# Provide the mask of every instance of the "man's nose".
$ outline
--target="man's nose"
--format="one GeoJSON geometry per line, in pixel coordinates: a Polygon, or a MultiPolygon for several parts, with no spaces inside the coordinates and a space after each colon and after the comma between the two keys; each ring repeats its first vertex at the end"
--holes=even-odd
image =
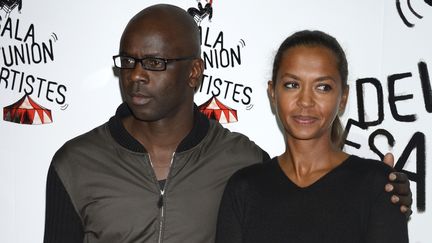
{"type": "Polygon", "coordinates": [[[131,70],[131,75],[130,77],[132,81],[138,81],[146,83],[150,82],[149,81],[149,71],[143,68],[141,62],[138,62],[134,65],[136,66],[132,69],[131,70]]]}

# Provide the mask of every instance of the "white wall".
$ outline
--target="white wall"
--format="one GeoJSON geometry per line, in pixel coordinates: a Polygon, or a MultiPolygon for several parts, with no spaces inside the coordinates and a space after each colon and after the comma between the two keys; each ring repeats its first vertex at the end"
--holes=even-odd
{"type": "MultiPolygon", "coordinates": [[[[348,137],[350,141],[360,144],[360,149],[349,146],[345,147],[348,152],[377,159],[378,155],[371,150],[368,140],[377,129],[388,131],[394,138],[395,146],[389,146],[383,136],[378,136],[374,143],[380,152],[392,151],[399,160],[411,138],[416,132],[425,138],[425,160],[419,161],[415,152],[422,154],[421,143],[416,143],[418,148],[413,150],[403,169],[416,174],[417,166],[428,162],[430,153],[432,110],[430,86],[423,89],[417,63],[423,62],[429,70],[427,74],[432,75],[432,53],[431,44],[432,8],[423,1],[411,1],[413,9],[424,18],[420,19],[408,10],[407,0],[401,1],[401,10],[413,27],[406,26],[398,14],[395,1],[378,1],[374,0],[356,1],[329,0],[317,1],[308,0],[230,1],[214,0],[213,5],[213,17],[211,21],[204,19],[201,23],[203,31],[203,51],[209,54],[220,53],[222,45],[225,50],[240,51],[241,64],[234,60],[234,67],[207,68],[202,90],[195,96],[198,105],[211,98],[211,92],[218,92],[213,80],[220,79],[220,93],[218,99],[238,112],[239,121],[224,126],[248,135],[274,157],[284,150],[283,139],[271,112],[266,93],[267,82],[270,78],[272,59],[280,43],[292,32],[303,29],[319,29],[334,35],[346,49],[350,69],[349,82],[351,86],[349,104],[343,118],[345,122],[349,120],[359,121],[356,85],[358,79],[375,78],[382,87],[384,118],[381,123],[365,129],[352,125],[348,137]],[[389,102],[388,78],[395,74],[402,74],[405,78],[394,81],[395,96],[412,95],[395,102],[389,102]],[[392,115],[391,104],[395,105],[398,115],[416,114],[416,121],[403,123],[392,115]],[[212,86],[208,85],[211,76],[212,86]],[[215,44],[214,48],[206,46],[215,44]]],[[[112,116],[121,100],[118,88],[118,80],[113,76],[111,56],[117,53],[119,37],[128,19],[141,9],[159,1],[104,1],[100,0],[84,1],[22,0],[21,13],[16,7],[8,14],[11,20],[7,21],[5,8],[0,11],[0,106],[5,107],[17,101],[30,89],[25,80],[34,81],[31,99],[52,111],[53,123],[42,125],[22,125],[0,120],[0,242],[41,242],[43,237],[45,184],[47,169],[54,153],[65,141],[106,121],[112,116]],[[9,66],[9,48],[32,48],[33,39],[36,44],[35,48],[52,43],[53,61],[48,56],[47,63],[20,63],[9,66]],[[25,81],[20,89],[21,77],[25,81]],[[3,49],[7,58],[3,58],[3,49]]],[[[413,213],[409,228],[411,242],[430,242],[426,227],[431,224],[430,199],[431,189],[426,184],[426,192],[417,193],[417,182],[411,181],[411,188],[414,194],[413,213]],[[425,212],[418,212],[418,199],[425,195],[425,212]]],[[[377,120],[379,107],[374,86],[365,83],[365,121],[377,120]]],[[[173,1],[165,1],[186,8],[198,6],[196,0],[173,1]]],[[[426,182],[430,177],[431,167],[426,165],[426,182]]],[[[30,59],[38,60],[40,56],[29,53],[30,59]]],[[[430,81],[423,79],[425,85],[431,85],[430,81]]]]}

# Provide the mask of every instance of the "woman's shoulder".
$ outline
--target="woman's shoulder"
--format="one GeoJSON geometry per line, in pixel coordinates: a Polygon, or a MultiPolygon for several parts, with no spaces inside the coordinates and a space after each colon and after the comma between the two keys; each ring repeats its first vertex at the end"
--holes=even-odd
{"type": "Polygon", "coordinates": [[[369,170],[376,170],[384,172],[389,172],[393,171],[393,168],[383,162],[382,161],[368,158],[364,158],[356,155],[350,155],[349,160],[351,165],[356,168],[368,171],[369,170]]]}
{"type": "Polygon", "coordinates": [[[232,176],[230,180],[230,181],[234,181],[236,183],[245,183],[258,182],[264,180],[270,176],[274,175],[274,171],[276,167],[278,162],[276,157],[272,158],[268,158],[270,159],[263,161],[260,163],[253,164],[238,170],[232,176]]]}
{"type": "Polygon", "coordinates": [[[270,170],[274,169],[275,165],[277,165],[278,161],[277,157],[269,158],[267,160],[263,161],[260,163],[253,164],[249,166],[242,168],[235,173],[240,175],[238,176],[243,176],[247,177],[252,176],[258,176],[262,175],[266,173],[270,170]]]}
{"type": "Polygon", "coordinates": [[[348,160],[348,168],[355,174],[359,176],[363,176],[371,179],[374,178],[378,178],[383,182],[387,181],[387,178],[390,173],[394,171],[394,169],[388,165],[383,162],[378,160],[360,157],[355,155],[351,155],[348,160]]]}

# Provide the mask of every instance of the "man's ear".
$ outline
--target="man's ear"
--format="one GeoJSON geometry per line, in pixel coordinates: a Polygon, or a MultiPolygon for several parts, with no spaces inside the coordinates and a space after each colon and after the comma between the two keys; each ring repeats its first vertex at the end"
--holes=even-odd
{"type": "Polygon", "coordinates": [[[271,101],[272,105],[275,105],[275,90],[274,83],[271,79],[269,82],[268,80],[268,87],[267,89],[268,95],[271,101]]]}
{"type": "Polygon", "coordinates": [[[203,60],[201,58],[197,58],[192,61],[192,65],[189,77],[189,86],[194,89],[195,92],[199,87],[201,84],[203,78],[204,66],[203,60]]]}

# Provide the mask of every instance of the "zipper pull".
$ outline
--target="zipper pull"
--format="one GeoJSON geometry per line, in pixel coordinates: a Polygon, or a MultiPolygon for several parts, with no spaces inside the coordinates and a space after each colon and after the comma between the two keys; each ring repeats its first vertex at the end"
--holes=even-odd
{"type": "Polygon", "coordinates": [[[159,209],[163,207],[163,195],[161,194],[157,203],[157,205],[159,209]]]}

